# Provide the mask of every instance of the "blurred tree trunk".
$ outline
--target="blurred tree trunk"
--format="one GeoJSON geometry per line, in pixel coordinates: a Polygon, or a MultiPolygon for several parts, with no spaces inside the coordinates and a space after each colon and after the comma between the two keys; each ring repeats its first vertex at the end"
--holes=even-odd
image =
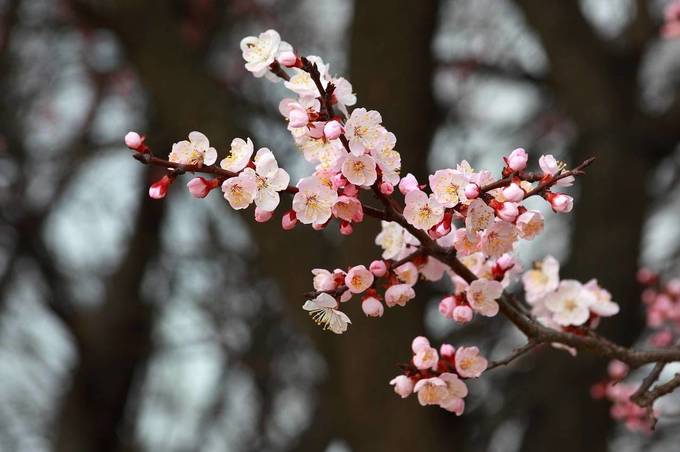
{"type": "MultiPolygon", "coordinates": [[[[638,73],[645,41],[650,35],[645,1],[638,2],[638,17],[632,26],[631,41],[625,49],[612,49],[597,37],[580,12],[578,2],[545,2],[541,0],[516,0],[546,50],[550,67],[550,86],[556,101],[575,123],[579,135],[573,144],[572,162],[596,155],[597,159],[577,185],[581,193],[576,204],[569,262],[561,275],[584,281],[596,277],[621,305],[621,314],[602,323],[601,331],[616,341],[629,344],[638,336],[642,326],[639,308],[639,292],[634,278],[638,265],[642,231],[648,210],[647,183],[656,159],[671,151],[673,139],[661,144],[648,130],[649,121],[639,109],[638,73]]],[[[536,359],[535,371],[528,382],[529,421],[521,451],[545,451],[547,443],[553,452],[606,451],[611,422],[606,403],[590,399],[589,387],[604,375],[605,362],[583,355],[576,360],[552,349],[536,359]]]]}
{"type": "Polygon", "coordinates": [[[130,452],[138,450],[133,442],[129,431],[124,433],[126,412],[134,401],[130,396],[135,379],[144,373],[150,349],[152,320],[152,306],[142,298],[142,284],[146,269],[157,254],[159,245],[160,227],[163,218],[164,204],[143,196],[134,226],[133,234],[117,269],[108,280],[106,296],[101,305],[91,308],[82,308],[72,314],[68,326],[75,340],[78,360],[55,422],[55,452],[130,452]]]}

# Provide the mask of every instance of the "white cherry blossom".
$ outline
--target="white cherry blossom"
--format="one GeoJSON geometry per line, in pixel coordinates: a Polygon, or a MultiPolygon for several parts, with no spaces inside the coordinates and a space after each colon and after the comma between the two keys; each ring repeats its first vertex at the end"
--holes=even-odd
{"type": "Polygon", "coordinates": [[[291,45],[281,40],[279,33],[270,29],[256,36],[249,36],[242,39],[240,43],[243,58],[246,61],[245,68],[256,77],[261,77],[269,72],[269,67],[280,53],[293,50],[291,45]]]}
{"type": "Polygon", "coordinates": [[[580,282],[573,280],[562,280],[557,290],[546,295],[544,305],[552,314],[552,319],[558,324],[562,326],[567,326],[571,325],[576,326],[584,324],[590,318],[590,308],[596,301],[596,297],[594,293],[584,287],[580,282]]]}
{"type": "Polygon", "coordinates": [[[442,220],[444,215],[444,209],[434,197],[433,195],[429,196],[420,190],[415,190],[408,193],[405,197],[405,207],[403,213],[404,217],[408,223],[419,229],[428,230],[434,226],[442,220]]]}
{"type": "Polygon", "coordinates": [[[245,140],[238,138],[234,138],[231,143],[229,153],[227,157],[221,160],[220,165],[223,169],[233,172],[238,172],[245,168],[250,160],[254,150],[253,143],[249,137],[245,140]]]}
{"type": "Polygon", "coordinates": [[[303,304],[303,309],[308,311],[313,320],[325,330],[327,329],[337,334],[341,334],[347,330],[348,324],[352,324],[349,318],[344,312],[338,310],[338,302],[330,295],[326,293],[321,293],[313,300],[308,300],[303,304]]]}
{"type": "Polygon", "coordinates": [[[338,197],[337,192],[333,190],[326,184],[317,177],[312,176],[301,179],[297,186],[299,190],[293,198],[292,205],[298,220],[304,224],[322,224],[328,221],[331,215],[331,210],[338,197]]]}
{"type": "Polygon", "coordinates": [[[217,160],[217,153],[215,148],[210,147],[208,138],[200,132],[192,131],[189,135],[189,141],[185,140],[173,144],[172,149],[169,155],[168,160],[172,162],[188,165],[212,165],[217,160]]]}

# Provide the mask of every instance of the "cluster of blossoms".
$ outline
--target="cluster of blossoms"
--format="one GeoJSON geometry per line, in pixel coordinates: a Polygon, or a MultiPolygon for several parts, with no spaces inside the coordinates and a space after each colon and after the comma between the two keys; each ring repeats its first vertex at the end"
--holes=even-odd
{"type": "MultiPolygon", "coordinates": [[[[531,313],[505,295],[505,290],[523,271],[514,253],[520,240],[532,240],[544,230],[544,215],[523,205],[526,199],[536,196],[545,200],[556,214],[572,211],[573,198],[554,189],[570,186],[592,159],[570,170],[551,155],[539,156],[537,172],[527,171],[529,156],[521,147],[506,155],[499,178],[486,170],[476,171],[464,160],[454,168],[438,170],[421,184],[412,173],[401,176],[401,156],[395,149],[396,137],[383,126],[380,113],[359,107],[350,110],[358,101],[348,80],[333,75],[319,56],[302,57],[272,29],[259,35],[245,38],[240,42],[245,66],[254,76],[282,82],[294,95],[278,104],[294,141],[306,160],[315,165],[314,171],[291,186],[289,174],[279,166],[273,153],[265,147],[256,151],[250,138],[234,138],[221,160],[206,136],[197,131],[173,146],[166,160],[152,156],[143,136],[131,131],[124,139],[140,162],[164,167],[167,173],[149,188],[149,196],[158,199],[165,197],[172,182],[185,171],[207,175],[191,179],[186,186],[192,195],[202,199],[219,186],[229,206],[240,211],[253,205],[256,222],[270,221],[280,204],[282,191],[292,196],[290,208],[281,215],[282,229],[289,230],[301,222],[319,231],[334,223],[345,236],[368,216],[381,220],[383,226],[374,243],[383,249],[381,259],[342,270],[313,269],[313,289],[303,306],[315,322],[334,333],[344,333],[351,322],[342,305],[358,295],[365,316],[382,317],[386,307],[403,306],[416,297],[415,286],[419,280],[436,281],[449,277],[455,289],[438,304],[441,315],[459,323],[470,322],[475,314],[493,318],[504,306],[506,316],[563,333],[583,335],[603,318],[618,313],[619,307],[594,279],[586,284],[559,278],[559,263],[549,256],[521,276],[531,313]],[[383,210],[362,202],[362,193],[371,193],[383,210]]],[[[455,348],[445,343],[437,352],[423,336],[412,341],[413,359],[391,383],[402,398],[416,392],[421,405],[433,404],[461,415],[467,390],[465,379],[479,377],[488,365],[475,346],[455,348]]],[[[680,284],[676,282],[663,289],[648,289],[646,297],[653,326],[680,322],[680,284]]],[[[615,402],[615,416],[633,425],[642,425],[640,413],[625,402],[630,394],[623,386],[610,390],[602,392],[615,402]]]]}
{"type": "Polygon", "coordinates": [[[547,256],[543,261],[534,264],[534,268],[524,273],[522,280],[526,296],[526,300],[532,307],[532,315],[540,322],[546,326],[556,329],[563,329],[573,332],[578,332],[580,328],[586,327],[595,328],[600,318],[612,316],[619,312],[619,305],[611,300],[611,294],[599,286],[595,279],[583,284],[575,280],[568,279],[560,280],[559,275],[559,262],[551,256],[547,256]]]}
{"type": "Polygon", "coordinates": [[[606,379],[594,385],[591,389],[591,395],[596,399],[601,399],[605,398],[611,402],[610,413],[613,419],[624,423],[627,429],[634,432],[639,432],[649,434],[653,429],[658,412],[639,406],[631,400],[639,385],[628,383],[621,381],[628,376],[630,369],[625,363],[617,360],[612,360],[608,366],[608,375],[606,379]]]}
{"type": "MultiPolygon", "coordinates": [[[[469,322],[475,313],[492,318],[500,311],[497,300],[521,268],[512,253],[520,239],[531,240],[543,230],[544,218],[539,211],[526,209],[521,202],[536,189],[532,183],[555,179],[564,167],[551,154],[539,158],[540,173],[525,173],[528,154],[522,149],[516,149],[505,158],[504,177],[500,182],[494,179],[488,171],[477,172],[464,160],[454,169],[439,170],[429,177],[430,194],[426,193],[413,175],[409,173],[399,181],[398,188],[404,199],[403,217],[407,225],[402,225],[394,221],[382,221],[382,229],[374,242],[383,249],[382,259],[372,262],[368,269],[362,265],[351,268],[348,272],[314,269],[314,287],[317,292],[335,293],[341,302],[349,301],[352,294],[366,293],[361,297],[365,315],[379,318],[384,312],[381,300],[389,307],[397,305],[402,306],[415,297],[414,286],[419,280],[439,281],[447,274],[454,284],[455,292],[441,301],[440,312],[446,317],[461,323],[469,322]],[[408,225],[424,232],[444,250],[454,252],[479,279],[469,283],[436,257],[420,255],[421,241],[403,226],[408,225]],[[351,284],[352,278],[358,278],[363,284],[351,284]],[[379,289],[384,289],[384,295],[380,295],[379,289]]],[[[565,194],[546,191],[542,194],[556,212],[569,212],[572,207],[572,198],[565,194]]],[[[555,181],[556,186],[566,186],[573,183],[573,175],[555,181]]],[[[390,195],[380,192],[390,200],[390,195]]]]}
{"type": "Polygon", "coordinates": [[[437,405],[460,416],[463,412],[465,405],[464,399],[468,394],[468,389],[465,383],[466,379],[479,377],[487,368],[487,360],[480,355],[477,347],[460,347],[456,350],[451,344],[442,344],[438,352],[425,337],[420,336],[413,339],[412,346],[413,356],[410,362],[402,367],[403,373],[390,381],[396,393],[404,399],[413,393],[417,394],[419,403],[423,405],[437,405]]]}
{"type": "Polygon", "coordinates": [[[666,8],[664,14],[665,22],[661,30],[662,36],[667,39],[680,37],[680,0],[673,0],[666,8]]]}
{"type": "Polygon", "coordinates": [[[649,342],[656,347],[665,347],[671,345],[680,335],[680,279],[674,278],[662,283],[658,275],[647,269],[642,269],[638,272],[637,279],[645,288],[642,293],[642,299],[646,312],[646,324],[653,332],[649,338],[649,342]]]}

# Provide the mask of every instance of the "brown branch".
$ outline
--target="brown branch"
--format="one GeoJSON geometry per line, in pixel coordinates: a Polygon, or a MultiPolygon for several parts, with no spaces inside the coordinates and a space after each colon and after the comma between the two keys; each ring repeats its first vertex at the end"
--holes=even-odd
{"type": "Polygon", "coordinates": [[[540,344],[530,339],[526,344],[521,347],[515,349],[510,355],[505,358],[496,361],[492,361],[487,368],[487,370],[491,370],[500,366],[505,366],[538,346],[540,344]]]}
{"type": "Polygon", "coordinates": [[[630,398],[633,401],[639,405],[644,406],[641,402],[644,398],[648,392],[648,390],[658,379],[663,370],[667,363],[660,362],[655,365],[651,371],[643,381],[640,386],[630,398]]]}
{"type": "Polygon", "coordinates": [[[655,400],[674,391],[676,388],[680,387],[680,373],[676,373],[672,379],[663,384],[655,386],[655,388],[641,395],[638,399],[633,401],[640,406],[645,407],[651,407],[655,400]]]}

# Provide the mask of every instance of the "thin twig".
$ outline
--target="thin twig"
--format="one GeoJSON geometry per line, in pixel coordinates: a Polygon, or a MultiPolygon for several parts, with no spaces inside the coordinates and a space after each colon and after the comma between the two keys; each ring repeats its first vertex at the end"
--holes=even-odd
{"type": "Polygon", "coordinates": [[[510,355],[503,359],[496,361],[492,361],[487,368],[487,370],[491,370],[497,367],[507,365],[521,356],[530,351],[540,344],[532,340],[529,340],[525,345],[514,350],[510,355]]]}

